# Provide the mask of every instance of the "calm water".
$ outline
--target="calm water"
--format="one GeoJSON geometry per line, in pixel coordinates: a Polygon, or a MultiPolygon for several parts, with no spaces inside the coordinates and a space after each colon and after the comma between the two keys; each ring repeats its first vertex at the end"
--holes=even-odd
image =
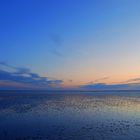
{"type": "Polygon", "coordinates": [[[140,140],[140,91],[134,92],[135,91],[127,92],[73,92],[69,91],[63,92],[55,92],[23,91],[0,91],[0,140],[140,140]]]}

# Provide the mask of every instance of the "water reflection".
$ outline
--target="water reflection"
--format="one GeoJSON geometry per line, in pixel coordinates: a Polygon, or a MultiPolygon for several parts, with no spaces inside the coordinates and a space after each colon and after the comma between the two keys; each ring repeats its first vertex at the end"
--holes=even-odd
{"type": "Polygon", "coordinates": [[[119,140],[123,140],[127,139],[132,140],[140,138],[140,93],[127,94],[128,93],[114,94],[115,93],[110,94],[76,94],[38,94],[20,94],[16,93],[9,95],[0,94],[0,139],[15,140],[15,139],[26,140],[30,140],[34,139],[38,140],[42,139],[55,140],[62,139],[69,140],[73,139],[78,140],[102,140],[102,139],[106,140],[110,139],[119,140]]]}

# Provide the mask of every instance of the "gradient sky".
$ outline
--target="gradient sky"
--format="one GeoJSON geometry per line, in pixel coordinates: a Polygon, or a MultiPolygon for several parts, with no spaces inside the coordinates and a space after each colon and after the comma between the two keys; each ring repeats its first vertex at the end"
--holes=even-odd
{"type": "MultiPolygon", "coordinates": [[[[7,71],[12,65],[17,73],[20,67],[31,69],[27,72],[30,76],[31,72],[41,77],[47,77],[47,80],[52,81],[56,81],[64,87],[89,86],[95,86],[101,83],[101,85],[114,85],[122,84],[135,83],[139,84],[140,80],[140,35],[140,0],[11,0],[0,0],[0,55],[1,67],[8,65],[2,72],[7,71]]],[[[15,85],[20,84],[22,80],[18,81],[12,80],[15,78],[10,79],[2,78],[0,76],[1,87],[16,83],[15,85]]]]}

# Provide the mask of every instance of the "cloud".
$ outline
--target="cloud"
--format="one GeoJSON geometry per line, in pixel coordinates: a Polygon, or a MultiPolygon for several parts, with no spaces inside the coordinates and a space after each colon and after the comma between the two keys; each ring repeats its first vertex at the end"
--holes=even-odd
{"type": "Polygon", "coordinates": [[[132,82],[136,82],[140,81],[140,80],[139,76],[138,78],[133,78],[126,81],[124,82],[128,83],[132,82]]]}
{"type": "Polygon", "coordinates": [[[110,78],[108,77],[102,77],[104,78],[100,78],[90,82],[84,85],[80,86],[80,88],[90,90],[140,90],[140,78],[138,77],[139,78],[134,78],[118,83],[110,84],[102,83],[99,81],[105,80],[110,78]]]}
{"type": "Polygon", "coordinates": [[[50,39],[54,44],[59,46],[62,45],[62,39],[61,38],[58,34],[52,33],[50,34],[49,35],[50,39]]]}
{"type": "Polygon", "coordinates": [[[88,83],[88,84],[92,84],[99,83],[101,81],[109,79],[109,77],[101,77],[103,78],[95,79],[95,80],[88,83]]]}
{"type": "Polygon", "coordinates": [[[1,67],[1,66],[6,67],[10,69],[17,69],[15,67],[8,64],[4,62],[0,62],[0,69],[1,67]]]}
{"type": "Polygon", "coordinates": [[[24,68],[20,68],[14,67],[5,63],[0,63],[1,66],[6,66],[8,70],[8,68],[14,68],[14,71],[8,71],[1,69],[0,70],[0,87],[4,86],[9,85],[11,84],[13,88],[14,85],[18,85],[18,87],[20,86],[26,88],[24,87],[30,88],[28,87],[33,88],[41,88],[45,89],[50,88],[57,88],[62,86],[60,85],[64,82],[61,80],[51,80],[46,77],[43,77],[39,75],[36,73],[31,72],[30,69],[24,68]],[[7,83],[9,84],[6,84],[7,83]]]}
{"type": "Polygon", "coordinates": [[[9,68],[9,65],[8,64],[4,62],[0,62],[0,65],[8,66],[9,68]]]}
{"type": "Polygon", "coordinates": [[[69,80],[67,81],[72,83],[73,81],[74,80],[69,79],[71,80],[69,80]]]}
{"type": "Polygon", "coordinates": [[[57,56],[62,57],[63,55],[59,50],[53,49],[49,51],[51,52],[51,53],[57,56]]]}
{"type": "Polygon", "coordinates": [[[101,83],[98,83],[94,84],[89,84],[81,86],[79,87],[83,89],[94,90],[136,90],[140,89],[140,84],[109,84],[101,83]]]}
{"type": "Polygon", "coordinates": [[[62,57],[63,55],[63,54],[60,49],[63,43],[62,38],[61,39],[60,35],[54,33],[50,33],[52,34],[49,34],[49,38],[52,44],[53,44],[50,50],[49,51],[53,54],[57,56],[62,57]]]}

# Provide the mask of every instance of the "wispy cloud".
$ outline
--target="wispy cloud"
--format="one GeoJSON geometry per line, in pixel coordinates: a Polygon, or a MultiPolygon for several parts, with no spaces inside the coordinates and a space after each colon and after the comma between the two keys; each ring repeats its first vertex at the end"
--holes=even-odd
{"type": "Polygon", "coordinates": [[[54,44],[58,46],[62,45],[62,38],[60,37],[61,36],[55,33],[50,33],[52,34],[49,34],[50,39],[54,44]]]}
{"type": "Polygon", "coordinates": [[[22,88],[24,84],[24,87],[37,88],[47,88],[45,89],[50,88],[56,88],[61,87],[61,85],[63,81],[61,80],[51,80],[46,77],[43,77],[39,75],[36,73],[31,72],[30,69],[24,68],[20,68],[9,65],[6,63],[0,63],[1,66],[4,66],[8,68],[12,68],[15,70],[13,71],[6,71],[6,70],[1,68],[0,71],[0,86],[1,88],[4,84],[5,86],[7,81],[8,84],[6,85],[10,85],[11,82],[11,85],[18,85],[16,84],[20,85],[18,86],[23,85],[21,86],[22,88]]]}
{"type": "Polygon", "coordinates": [[[60,49],[63,43],[62,38],[60,37],[61,36],[55,33],[51,33],[50,35],[49,33],[49,38],[53,45],[52,46],[50,50],[51,53],[57,56],[62,57],[63,55],[63,54],[60,49]]]}
{"type": "Polygon", "coordinates": [[[51,49],[50,52],[55,55],[58,56],[62,57],[63,55],[60,51],[55,49],[51,49]]]}
{"type": "Polygon", "coordinates": [[[86,84],[92,84],[99,83],[101,81],[109,79],[109,77],[105,76],[107,77],[101,77],[103,78],[96,79],[86,84]]]}
{"type": "Polygon", "coordinates": [[[140,83],[140,78],[139,77],[137,78],[133,78],[123,82],[129,83],[134,82],[138,82],[139,81],[140,83]]]}

